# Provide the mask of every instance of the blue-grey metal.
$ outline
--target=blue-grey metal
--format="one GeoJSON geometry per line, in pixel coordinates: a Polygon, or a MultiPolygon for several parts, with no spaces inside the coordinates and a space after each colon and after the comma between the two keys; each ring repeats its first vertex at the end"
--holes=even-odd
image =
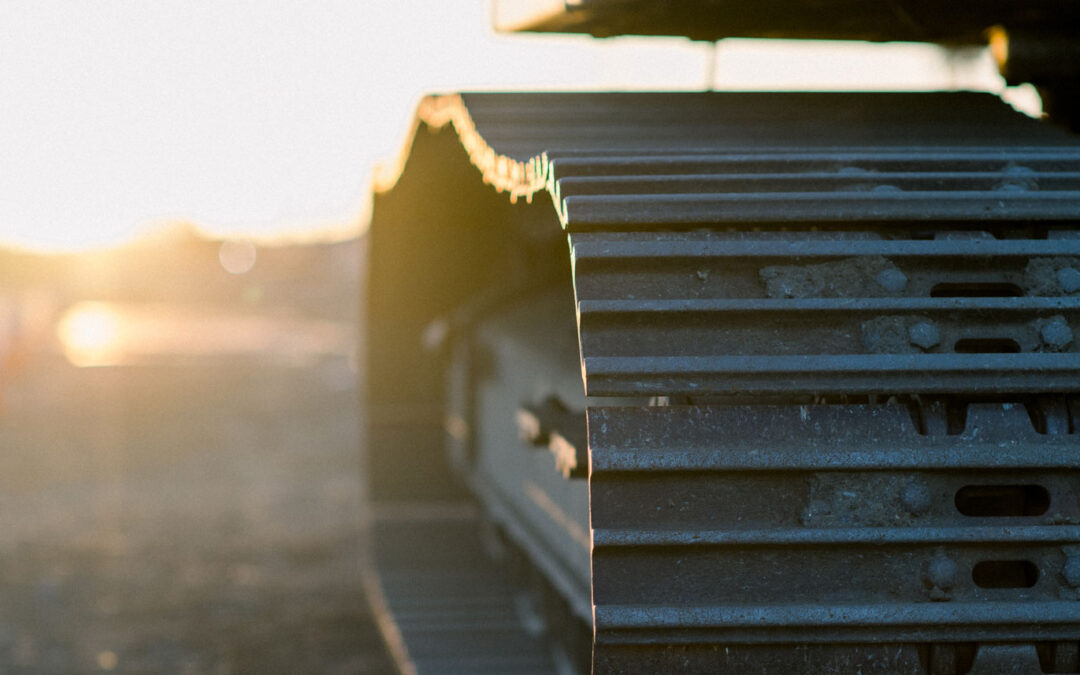
{"type": "Polygon", "coordinates": [[[978,404],[969,412],[966,430],[956,435],[920,434],[904,406],[878,405],[599,407],[589,411],[594,587],[598,641],[609,645],[694,643],[710,632],[708,642],[718,644],[797,641],[802,642],[849,642],[1074,640],[1080,627],[1080,605],[1070,570],[1080,533],[1077,483],[1080,451],[1073,435],[1036,434],[1022,405],[978,404]],[[1047,504],[1005,515],[965,516],[956,505],[957,494],[969,485],[1037,485],[1047,491],[1047,504]],[[1031,560],[1038,568],[1039,580],[1029,588],[981,589],[971,578],[973,564],[986,560],[1031,560]],[[953,569],[935,578],[934,563],[953,569]]]}
{"type": "Polygon", "coordinates": [[[921,434],[902,405],[878,405],[599,407],[589,411],[596,659],[614,672],[631,672],[644,663],[711,672],[769,662],[775,668],[801,668],[807,645],[818,644],[813,668],[844,672],[923,672],[927,643],[1077,643],[1080,609],[1072,566],[1077,564],[1080,513],[1077,509],[1080,450],[1073,435],[1036,434],[1022,405],[973,404],[962,434],[921,434]],[[957,495],[969,486],[1038,485],[1050,499],[1034,509],[970,516],[958,510],[957,495]],[[1029,561],[1037,570],[1035,582],[1007,588],[981,588],[972,570],[984,560],[1029,561]],[[883,643],[893,648],[886,657],[878,650],[883,643]],[[774,646],[763,659],[762,644],[774,646]],[[721,652],[704,645],[724,645],[721,652]]]}
{"type": "MultiPolygon", "coordinates": [[[[459,226],[464,236],[508,226],[530,244],[514,252],[525,265],[546,265],[523,254],[562,226],[569,240],[576,319],[587,408],[594,672],[967,672],[970,667],[1080,672],[1080,345],[1080,147],[1072,136],[1025,118],[990,96],[963,94],[469,94],[426,100],[420,119],[436,129],[453,128],[481,178],[519,202],[520,222],[494,221],[480,210],[459,226]],[[534,214],[549,198],[552,208],[546,221],[534,214]]],[[[493,462],[516,435],[514,413],[540,401],[530,383],[552,368],[530,364],[515,372],[504,357],[483,387],[491,399],[471,412],[495,440],[476,453],[483,471],[469,474],[474,488],[489,504],[516,504],[519,496],[487,497],[493,486],[534,485],[532,476],[502,474],[537,457],[493,462]]],[[[574,519],[556,518],[560,491],[550,486],[527,496],[543,506],[529,523],[544,525],[543,546],[581,546],[574,519]]],[[[503,323],[535,302],[526,296],[484,324],[489,344],[499,345],[515,335],[503,323]]],[[[529,421],[529,441],[550,443],[557,434],[529,421]]],[[[528,324],[529,339],[543,350],[545,317],[528,324]]],[[[531,534],[516,535],[512,512],[499,514],[527,550],[531,534]]],[[[424,156],[426,141],[417,135],[411,163],[424,156]]],[[[511,273],[493,264],[489,285],[511,273]]],[[[541,570],[560,557],[540,551],[541,570]]]]}
{"type": "Polygon", "coordinates": [[[1069,392],[1076,389],[1080,367],[1071,332],[1080,328],[1080,286],[1070,280],[1080,276],[1080,240],[1070,239],[1080,206],[1080,151],[989,145],[980,149],[926,148],[922,153],[832,149],[813,152],[709,157],[688,168],[686,156],[619,157],[617,171],[608,160],[578,157],[572,167],[549,157],[552,189],[570,236],[586,387],[590,395],[836,394],[1069,392]],[[647,175],[692,170],[699,176],[687,182],[661,181],[653,188],[647,175]],[[596,173],[625,173],[631,180],[594,182],[596,173]],[[1043,168],[1056,175],[1053,183],[1042,183],[1043,168]],[[811,173],[803,184],[795,167],[811,173]],[[825,167],[833,167],[832,180],[823,179],[825,167]],[[695,231],[682,235],[670,232],[690,227],[695,231]]]}
{"type": "Polygon", "coordinates": [[[933,664],[928,644],[970,644],[969,663],[980,643],[1070,644],[1080,642],[1080,612],[1071,567],[1080,542],[1077,479],[1080,457],[1075,418],[1062,398],[1057,434],[1037,434],[1032,418],[1056,414],[1024,396],[1075,393],[1080,387],[1080,357],[1072,333],[1080,327],[1076,222],[1080,212],[1080,156],[1074,148],[1025,148],[1021,123],[1012,142],[899,151],[836,147],[813,150],[590,157],[548,154],[549,185],[570,240],[585,386],[589,396],[682,396],[710,407],[590,408],[590,509],[593,538],[594,663],[598,672],[694,671],[797,668],[838,672],[963,671],[963,666],[933,664]],[[999,485],[1007,496],[1029,486],[1048,493],[1052,507],[1035,516],[1021,510],[1006,517],[964,516],[956,500],[966,486],[999,485]],[[939,423],[930,435],[915,398],[907,405],[806,405],[821,396],[861,396],[883,401],[890,396],[947,396],[962,402],[950,429],[939,423]],[[784,401],[787,406],[721,405],[732,395],[784,401]],[[988,568],[1011,578],[984,578],[988,568]]]}

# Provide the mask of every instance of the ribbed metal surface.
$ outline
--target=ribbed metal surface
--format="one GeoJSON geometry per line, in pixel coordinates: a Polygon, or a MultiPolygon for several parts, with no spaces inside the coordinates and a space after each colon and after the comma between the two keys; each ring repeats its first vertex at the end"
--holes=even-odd
{"type": "Polygon", "coordinates": [[[584,383],[588,396],[667,397],[672,407],[588,408],[595,672],[965,672],[970,663],[1080,671],[1080,514],[1078,510],[1080,350],[1080,148],[1070,136],[1019,115],[991,96],[966,94],[468,94],[426,100],[419,117],[433,128],[452,124],[482,178],[513,199],[550,199],[569,240],[584,383]]]}
{"type": "MultiPolygon", "coordinates": [[[[644,176],[650,183],[658,176],[689,176],[727,174],[731,166],[742,166],[740,173],[760,173],[763,166],[782,173],[813,173],[814,167],[855,174],[861,161],[875,163],[874,170],[926,170],[926,150],[942,147],[955,153],[951,167],[962,172],[999,159],[1004,148],[1044,155],[1040,171],[1076,171],[1073,154],[1071,168],[1056,169],[1054,148],[1072,141],[1060,130],[1033,122],[990,95],[966,93],[682,93],[525,93],[503,94],[473,93],[429,97],[420,103],[419,120],[432,127],[454,126],[472,162],[484,173],[484,180],[515,196],[556,188],[548,180],[595,176],[644,176]],[[816,150],[829,151],[815,158],[816,150]]],[[[387,189],[403,167],[399,165],[379,179],[378,189],[387,189]]]]}
{"type": "MultiPolygon", "coordinates": [[[[666,133],[700,141],[699,152],[546,153],[543,163],[548,185],[571,242],[587,392],[591,395],[785,393],[829,394],[1050,392],[1074,390],[1080,369],[1074,343],[1042,339],[1048,322],[1062,335],[1080,328],[1080,288],[1071,280],[1080,274],[1080,240],[1073,238],[1080,207],[1080,149],[1037,146],[1047,130],[980,97],[902,96],[892,102],[884,95],[844,100],[824,96],[791,99],[812,121],[809,144],[828,148],[793,150],[786,126],[755,151],[710,149],[721,140],[699,109],[689,124],[669,123],[666,133]],[[874,135],[880,147],[836,146],[860,135],[874,135]],[[974,122],[966,131],[949,127],[958,107],[974,122]],[[933,341],[908,339],[911,331],[930,331],[933,341]],[[944,145],[943,130],[950,130],[957,145],[944,145]],[[922,146],[920,150],[889,148],[890,143],[922,146]],[[852,127],[848,116],[868,125],[852,127]]],[[[730,118],[717,111],[728,142],[745,142],[781,103],[758,96],[747,99],[748,109],[730,118]]]]}
{"type": "Polygon", "coordinates": [[[848,645],[848,660],[831,665],[839,672],[909,672],[918,662],[918,644],[932,642],[1075,641],[1080,631],[1080,608],[1074,588],[1060,579],[1072,579],[1080,533],[1076,486],[1080,455],[1074,436],[1036,434],[1022,406],[981,404],[969,411],[966,431],[956,436],[919,434],[907,411],[899,406],[758,406],[595,408],[589,410],[594,597],[598,660],[618,672],[634,672],[635,648],[653,644],[653,657],[670,666],[686,656],[696,673],[755,664],[750,645],[773,644],[775,655],[788,652],[787,669],[801,663],[793,644],[848,645]],[[1013,512],[960,512],[965,486],[1035,486],[1046,492],[1047,503],[1012,503],[1013,512]],[[1032,583],[1021,580],[1005,588],[983,588],[974,569],[983,561],[1028,561],[1036,572],[1032,583]],[[872,658],[874,644],[891,644],[899,662],[872,658]],[[690,645],[725,644],[724,654],[694,652],[690,645]]]}
{"type": "Polygon", "coordinates": [[[463,675],[482,674],[555,675],[559,670],[542,636],[528,632],[524,617],[516,610],[515,590],[507,577],[507,572],[485,556],[479,535],[480,526],[476,512],[452,503],[434,507],[422,504],[412,508],[404,504],[376,515],[373,536],[375,562],[379,571],[376,592],[380,598],[386,626],[395,636],[390,642],[399,670],[406,675],[463,675]]]}

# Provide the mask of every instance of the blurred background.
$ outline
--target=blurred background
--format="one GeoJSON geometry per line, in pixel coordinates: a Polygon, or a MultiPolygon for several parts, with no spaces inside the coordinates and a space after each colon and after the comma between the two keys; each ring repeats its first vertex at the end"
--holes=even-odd
{"type": "Polygon", "coordinates": [[[179,225],[116,249],[51,256],[0,250],[0,388],[0,673],[390,673],[360,586],[360,501],[354,350],[358,243],[354,241],[256,248],[248,242],[221,242],[179,225]]]}
{"type": "Polygon", "coordinates": [[[369,187],[380,161],[392,163],[406,145],[415,103],[424,92],[469,89],[979,89],[997,92],[1031,115],[1039,114],[1039,100],[1030,88],[1006,89],[985,49],[947,52],[926,45],[726,41],[718,45],[675,39],[501,36],[492,33],[487,1],[329,0],[324,2],[224,0],[0,0],[0,672],[384,673],[389,671],[359,581],[362,484],[358,459],[357,316],[369,187]]]}

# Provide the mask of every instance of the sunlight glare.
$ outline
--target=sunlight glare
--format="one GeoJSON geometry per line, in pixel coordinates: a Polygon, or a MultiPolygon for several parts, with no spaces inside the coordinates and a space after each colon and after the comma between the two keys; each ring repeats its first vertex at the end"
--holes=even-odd
{"type": "Polygon", "coordinates": [[[70,308],[61,319],[58,325],[58,333],[65,355],[72,364],[78,367],[93,367],[115,365],[120,362],[122,355],[122,333],[120,319],[107,303],[95,302],[82,302],[70,308]]]}

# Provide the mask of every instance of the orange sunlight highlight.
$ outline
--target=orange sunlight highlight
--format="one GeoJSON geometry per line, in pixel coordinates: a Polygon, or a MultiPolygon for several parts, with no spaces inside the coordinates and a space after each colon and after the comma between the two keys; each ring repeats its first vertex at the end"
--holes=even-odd
{"type": "Polygon", "coordinates": [[[94,302],[83,302],[75,305],[65,312],[58,325],[58,333],[65,355],[72,364],[79,367],[94,367],[114,365],[120,362],[122,355],[122,333],[120,317],[106,303],[94,302]]]}
{"type": "MultiPolygon", "coordinates": [[[[0,243],[37,251],[87,251],[114,246],[172,219],[196,222],[217,237],[296,240],[339,241],[362,233],[369,213],[368,186],[375,163],[394,157],[405,144],[417,101],[423,93],[484,90],[971,89],[1004,93],[1010,101],[1037,113],[1040,101],[1032,88],[1006,88],[988,49],[946,51],[930,44],[740,39],[701,43],[674,37],[616,37],[600,40],[584,36],[493,33],[489,1],[374,0],[309,3],[221,3],[168,0],[115,3],[115,11],[102,12],[97,3],[46,0],[3,4],[0,149],[0,243]]],[[[576,3],[547,0],[555,8],[576,3]]]]}
{"type": "Polygon", "coordinates": [[[190,358],[221,357],[252,357],[301,366],[316,363],[322,358],[350,356],[354,340],[348,324],[344,322],[283,316],[241,315],[225,311],[189,306],[88,301],[75,304],[64,313],[57,325],[57,335],[66,358],[77,367],[121,366],[190,358]]]}

